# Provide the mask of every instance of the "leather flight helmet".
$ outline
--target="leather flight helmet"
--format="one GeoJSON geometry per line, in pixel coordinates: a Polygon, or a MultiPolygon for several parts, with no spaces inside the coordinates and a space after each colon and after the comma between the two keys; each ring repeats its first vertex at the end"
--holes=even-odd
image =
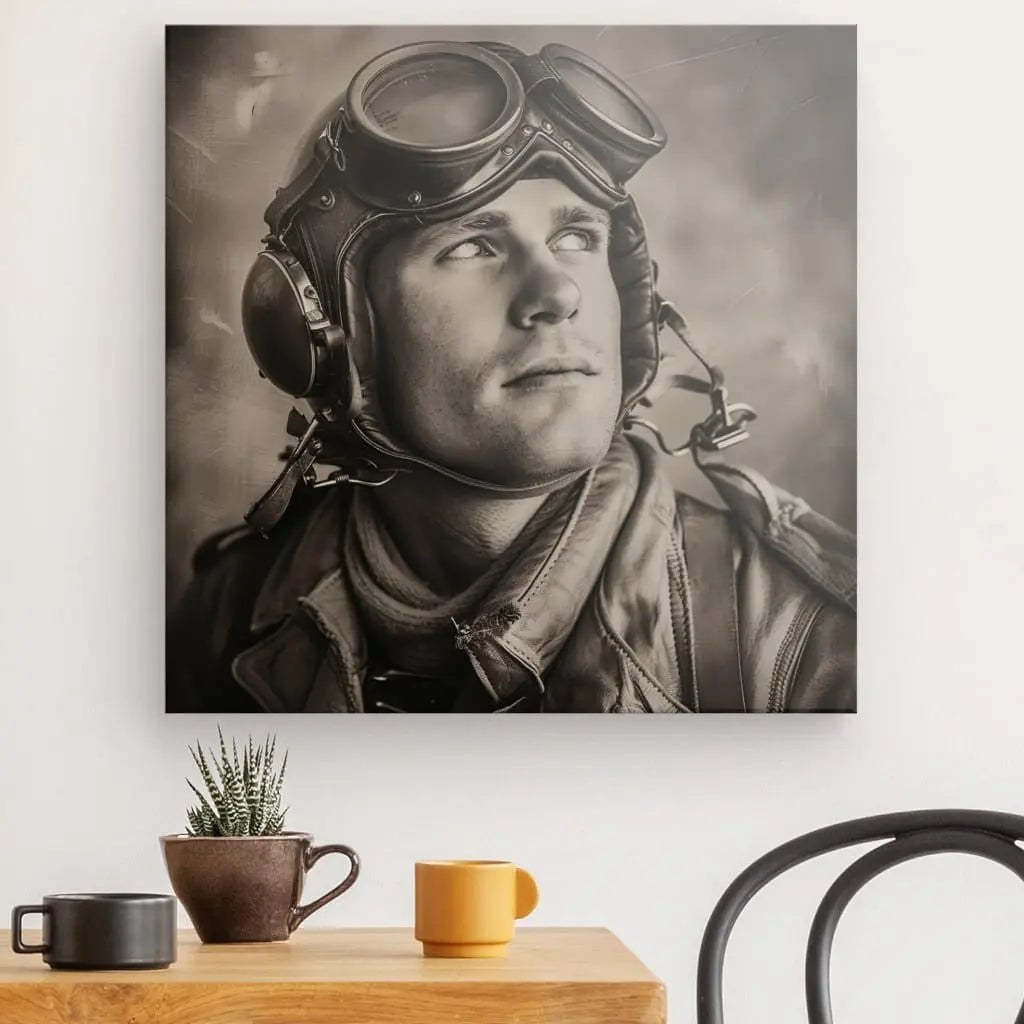
{"type": "MultiPolygon", "coordinates": [[[[690,344],[678,313],[658,297],[643,222],[625,185],[646,160],[663,149],[667,137],[656,115],[630,87],[581,52],[552,43],[533,56],[501,43],[430,42],[396,47],[369,61],[318,117],[300,143],[286,180],[264,213],[269,230],[242,289],[242,321],[248,345],[261,374],[286,393],[306,400],[315,415],[310,421],[293,411],[288,431],[298,437],[276,482],[245,517],[264,533],[282,516],[298,483],[378,485],[417,463],[473,486],[508,495],[542,493],[570,482],[578,473],[541,480],[526,488],[509,488],[497,480],[474,479],[420,456],[389,433],[386,414],[377,391],[374,319],[366,288],[368,258],[385,240],[411,228],[459,216],[483,206],[523,177],[557,176],[583,198],[610,212],[609,264],[620,297],[623,388],[618,425],[630,425],[632,411],[649,387],[659,368],[659,328],[666,321],[690,344]],[[340,467],[326,480],[316,483],[315,463],[340,467]]],[[[680,386],[714,395],[713,385],[681,381],[680,386]]]]}

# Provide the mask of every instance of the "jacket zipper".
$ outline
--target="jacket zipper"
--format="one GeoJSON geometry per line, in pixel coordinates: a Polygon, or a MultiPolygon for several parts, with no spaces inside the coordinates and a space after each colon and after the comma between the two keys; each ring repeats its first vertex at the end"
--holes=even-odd
{"type": "Polygon", "coordinates": [[[766,711],[770,713],[780,713],[785,711],[788,697],[814,625],[823,607],[823,603],[813,603],[807,602],[790,625],[777,656],[766,711]]]}

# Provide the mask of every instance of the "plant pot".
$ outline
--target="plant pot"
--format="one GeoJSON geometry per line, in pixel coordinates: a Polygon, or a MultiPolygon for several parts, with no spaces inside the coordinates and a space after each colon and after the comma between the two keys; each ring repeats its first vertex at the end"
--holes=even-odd
{"type": "Polygon", "coordinates": [[[339,843],[315,847],[311,833],[287,832],[279,835],[247,837],[197,837],[185,835],[167,835],[159,837],[173,891],[182,903],[203,943],[267,942],[285,940],[311,914],[346,891],[355,882],[359,872],[359,857],[352,849],[339,843]],[[339,885],[305,907],[299,904],[307,871],[327,853],[342,853],[352,862],[348,875],[339,885]]]}

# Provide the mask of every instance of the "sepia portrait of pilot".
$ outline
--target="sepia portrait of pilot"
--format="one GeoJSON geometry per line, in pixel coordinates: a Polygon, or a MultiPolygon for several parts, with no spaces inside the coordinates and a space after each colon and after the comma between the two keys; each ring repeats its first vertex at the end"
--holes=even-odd
{"type": "Polygon", "coordinates": [[[216,712],[845,712],[856,711],[855,394],[855,30],[847,27],[168,28],[168,598],[166,710],[216,712]]]}

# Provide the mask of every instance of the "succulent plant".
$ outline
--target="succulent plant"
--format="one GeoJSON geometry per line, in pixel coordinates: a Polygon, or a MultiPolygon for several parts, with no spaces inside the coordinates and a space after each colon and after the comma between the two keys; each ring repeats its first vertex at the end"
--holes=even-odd
{"type": "Polygon", "coordinates": [[[219,725],[220,760],[211,752],[208,761],[197,739],[196,750],[188,747],[208,792],[204,794],[189,780],[185,780],[201,802],[187,810],[189,826],[186,833],[191,836],[251,836],[276,835],[282,833],[286,811],[280,808],[282,786],[288,759],[286,751],[279,773],[273,764],[277,736],[255,747],[251,735],[239,758],[236,742],[232,739],[230,756],[219,725]],[[209,767],[211,762],[216,770],[217,779],[209,767]]]}

